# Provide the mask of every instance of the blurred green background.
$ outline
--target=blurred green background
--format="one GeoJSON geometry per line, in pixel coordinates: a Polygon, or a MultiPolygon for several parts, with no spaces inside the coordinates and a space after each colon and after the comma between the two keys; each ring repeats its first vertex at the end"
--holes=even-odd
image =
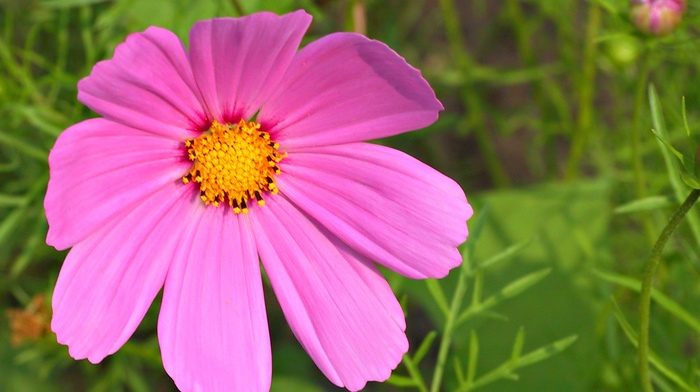
{"type": "MultiPolygon", "coordinates": [[[[678,149],[692,146],[684,127],[681,98],[685,96],[688,125],[693,136],[700,128],[700,47],[697,4],[691,3],[679,29],[666,37],[643,36],[631,25],[627,0],[239,0],[0,0],[0,314],[0,391],[177,391],[162,368],[155,330],[160,299],[156,301],[132,339],[121,350],[98,365],[73,361],[48,330],[51,291],[65,254],[47,246],[43,199],[48,178],[47,156],[57,136],[70,125],[95,115],[76,100],[76,84],[99,60],[111,58],[114,48],[130,33],[155,25],[171,29],[187,44],[187,33],[196,20],[268,10],[282,14],[303,7],[315,18],[303,44],[335,31],[356,31],[386,43],[422,72],[446,108],[434,126],[378,142],[406,151],[460,182],[478,215],[469,222],[472,234],[464,251],[466,257],[464,307],[468,314],[453,328],[441,391],[638,391],[635,348],[618,321],[624,316],[634,330],[638,326],[636,279],[641,277],[645,258],[669,217],[689,190],[679,179],[677,165],[649,130],[665,125],[667,137],[678,149]],[[653,125],[648,94],[649,82],[656,87],[663,119],[653,125]],[[513,346],[524,354],[545,346],[531,366],[513,370],[507,364],[530,364],[512,356],[513,346]],[[469,386],[470,371],[477,381],[494,369],[502,369],[482,384],[469,386]],[[564,345],[546,346],[571,336],[564,345]]],[[[653,376],[660,391],[697,390],[700,313],[700,219],[694,210],[667,246],[655,285],[677,306],[671,310],[652,305],[651,346],[672,375],[654,368],[653,376]]],[[[416,371],[429,387],[445,333],[445,303],[452,304],[460,273],[459,268],[442,281],[413,281],[385,273],[406,311],[411,352],[389,383],[369,383],[367,391],[416,390],[416,371]]],[[[274,367],[272,391],[339,391],[326,380],[293,337],[272,294],[267,289],[274,367]]]]}

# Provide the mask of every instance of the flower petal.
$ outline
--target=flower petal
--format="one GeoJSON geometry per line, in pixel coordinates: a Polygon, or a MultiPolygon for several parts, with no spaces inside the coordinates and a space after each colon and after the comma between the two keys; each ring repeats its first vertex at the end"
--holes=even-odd
{"type": "Polygon", "coordinates": [[[236,123],[242,118],[249,120],[274,90],[282,77],[296,51],[303,36],[311,21],[311,16],[302,10],[281,16],[266,12],[260,13],[240,18],[221,18],[202,21],[195,24],[190,33],[190,57],[196,80],[200,88],[209,111],[218,122],[236,123]]]}
{"type": "Polygon", "coordinates": [[[243,217],[233,214],[232,209],[208,207],[187,226],[186,236],[179,247],[166,281],[158,331],[164,366],[180,390],[191,392],[268,392],[270,387],[271,373],[271,352],[259,264],[250,225],[243,217]]]}
{"type": "Polygon", "coordinates": [[[135,205],[158,190],[176,183],[187,171],[191,164],[187,159],[184,144],[100,118],[83,121],[69,128],[61,134],[49,156],[50,178],[44,204],[49,225],[47,243],[61,250],[74,245],[96,231],[111,219],[127,212],[135,205]]]}
{"type": "Polygon", "coordinates": [[[192,137],[194,131],[200,130],[208,125],[206,116],[185,50],[181,41],[171,32],[161,28],[151,27],[142,33],[135,33],[128,36],[125,42],[116,47],[113,58],[94,65],[90,75],[78,83],[78,99],[93,110],[107,118],[140,129],[183,140],[192,137]]]}
{"type": "Polygon", "coordinates": [[[327,377],[334,383],[354,391],[362,389],[369,380],[383,381],[387,379],[408,348],[403,315],[395,297],[377,270],[366,260],[356,255],[282,196],[269,197],[264,207],[251,211],[250,218],[253,224],[260,256],[286,318],[299,341],[327,377]]]}
{"type": "Polygon", "coordinates": [[[397,150],[367,143],[351,144],[307,149],[293,152],[282,163],[282,175],[276,177],[280,191],[351,247],[370,259],[410,278],[443,277],[453,268],[460,264],[462,259],[456,247],[465,241],[468,233],[466,222],[472,215],[472,210],[458,184],[419,161],[397,150]]]}
{"type": "Polygon", "coordinates": [[[182,219],[191,204],[192,192],[188,187],[172,185],[150,195],[120,220],[108,224],[74,247],[69,253],[60,272],[53,295],[53,316],[51,327],[56,334],[59,343],[68,345],[70,355],[77,359],[88,358],[91,362],[96,363],[118,350],[131,336],[162,286],[182,230],[182,219]]]}
{"type": "Polygon", "coordinates": [[[433,123],[442,107],[431,88],[418,71],[407,64],[405,60],[383,43],[353,33],[337,33],[329,35],[309,44],[295,56],[284,78],[277,89],[278,93],[263,106],[258,117],[263,126],[284,149],[289,150],[305,146],[317,146],[375,139],[422,128],[433,123]]]}

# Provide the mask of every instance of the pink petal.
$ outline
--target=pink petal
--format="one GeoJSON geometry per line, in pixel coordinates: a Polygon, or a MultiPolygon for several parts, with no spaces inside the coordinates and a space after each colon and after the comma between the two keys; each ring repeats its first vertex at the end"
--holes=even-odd
{"type": "Polygon", "coordinates": [[[405,325],[401,309],[387,284],[370,262],[348,250],[345,246],[280,195],[267,198],[267,205],[250,213],[261,259],[286,318],[297,338],[326,376],[334,383],[354,391],[362,389],[368,380],[382,381],[387,379],[409,347],[404,331],[405,325]]]}
{"type": "Polygon", "coordinates": [[[286,151],[305,146],[317,146],[375,139],[422,128],[433,123],[442,107],[431,88],[418,71],[407,64],[405,60],[381,42],[370,40],[363,36],[349,33],[335,33],[322,38],[303,48],[294,58],[283,80],[277,88],[278,92],[263,107],[258,117],[262,125],[286,151]]]}
{"type": "Polygon", "coordinates": [[[191,164],[187,159],[183,143],[155,135],[99,118],[84,121],[69,128],[61,134],[49,156],[50,178],[44,205],[49,225],[47,243],[59,249],[65,249],[76,244],[101,228],[112,219],[128,212],[137,204],[164,187],[171,188],[187,171],[191,164]]]}
{"type": "Polygon", "coordinates": [[[59,343],[68,345],[70,355],[77,359],[88,358],[91,362],[96,363],[118,350],[130,337],[142,319],[148,308],[162,286],[181,233],[186,210],[190,208],[192,195],[191,188],[173,184],[146,197],[141,204],[128,212],[120,219],[104,226],[85,240],[77,244],[69,253],[60,272],[53,295],[53,316],[51,327],[56,334],[59,343]]]}
{"type": "Polygon", "coordinates": [[[269,392],[271,376],[271,354],[259,263],[250,224],[241,216],[234,215],[231,209],[208,207],[198,216],[192,218],[186,230],[186,236],[181,242],[166,281],[158,330],[164,366],[181,391],[194,392],[269,392]]]}
{"type": "Polygon", "coordinates": [[[184,47],[180,40],[171,32],[161,28],[151,27],[142,33],[135,33],[128,36],[125,42],[116,47],[113,59],[98,63],[94,66],[90,75],[78,83],[78,99],[93,110],[107,118],[137,128],[183,140],[192,137],[193,131],[200,130],[208,125],[207,119],[184,47]]]}
{"type": "Polygon", "coordinates": [[[242,118],[249,120],[274,90],[282,77],[296,51],[303,36],[311,21],[311,16],[301,10],[280,17],[272,13],[266,12],[239,18],[223,18],[201,21],[194,25],[190,33],[190,53],[192,66],[197,83],[201,90],[207,107],[215,119],[221,122],[236,123],[242,118]]]}
{"type": "Polygon", "coordinates": [[[277,177],[279,189],[294,203],[318,221],[351,247],[370,259],[410,278],[442,277],[463,261],[456,247],[465,241],[468,233],[466,222],[472,215],[472,210],[458,184],[414,158],[394,149],[365,143],[305,149],[293,152],[282,163],[282,174],[277,177]]]}

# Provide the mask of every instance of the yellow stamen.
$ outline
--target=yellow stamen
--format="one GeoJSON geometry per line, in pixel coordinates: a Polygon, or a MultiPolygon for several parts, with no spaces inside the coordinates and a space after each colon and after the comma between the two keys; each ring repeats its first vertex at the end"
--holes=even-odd
{"type": "Polygon", "coordinates": [[[228,124],[224,125],[214,121],[209,132],[195,139],[190,139],[185,142],[189,159],[194,162],[190,170],[183,178],[184,184],[193,181],[200,184],[200,197],[204,203],[216,206],[226,201],[235,213],[248,213],[248,199],[255,199],[260,207],[266,204],[261,195],[266,191],[276,194],[278,190],[274,182],[274,176],[281,173],[278,163],[287,155],[278,152],[279,144],[271,141],[268,133],[259,130],[260,124],[240,120],[239,124],[228,124]]]}

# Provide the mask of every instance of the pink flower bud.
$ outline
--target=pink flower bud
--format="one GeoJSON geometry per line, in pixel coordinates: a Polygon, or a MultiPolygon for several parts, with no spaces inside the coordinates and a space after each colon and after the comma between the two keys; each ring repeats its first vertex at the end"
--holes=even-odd
{"type": "Polygon", "coordinates": [[[681,21],[686,5],[685,0],[631,0],[631,18],[636,27],[648,34],[659,35],[664,35],[674,30],[681,21]]]}

